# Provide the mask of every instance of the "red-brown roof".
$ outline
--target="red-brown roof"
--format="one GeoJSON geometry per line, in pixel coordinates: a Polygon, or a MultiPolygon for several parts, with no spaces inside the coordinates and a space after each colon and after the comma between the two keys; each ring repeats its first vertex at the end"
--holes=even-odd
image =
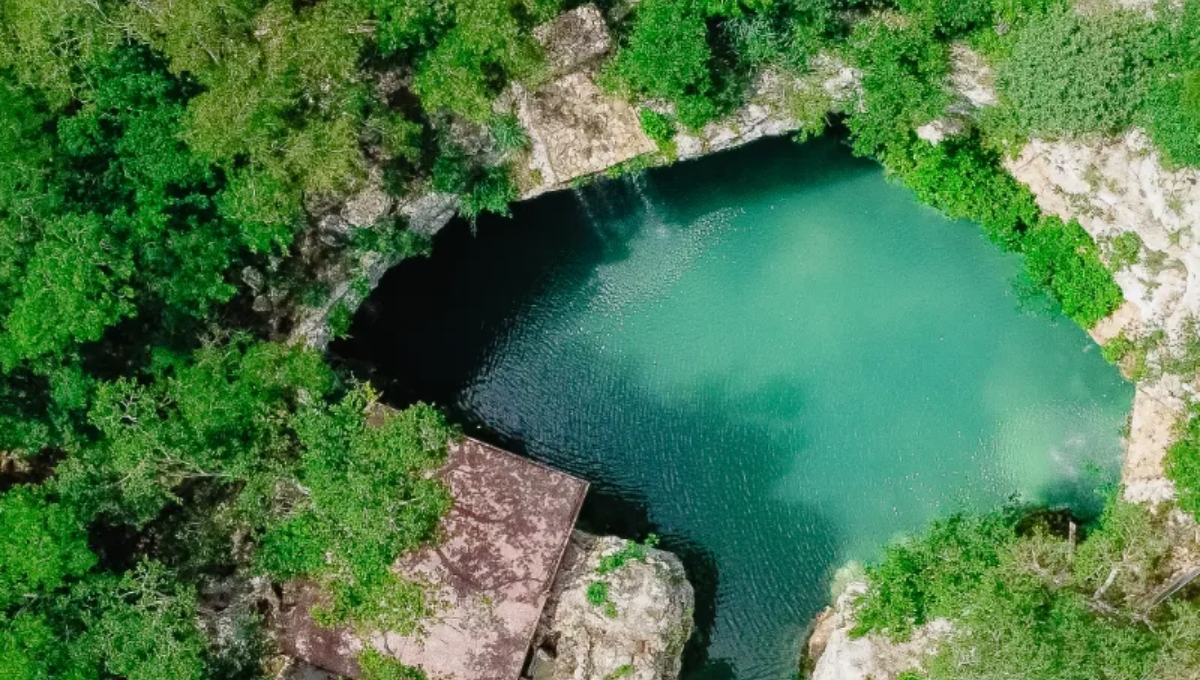
{"type": "Polygon", "coordinates": [[[464,680],[514,680],[519,676],[531,639],[587,489],[587,482],[469,438],[450,447],[447,464],[437,473],[450,487],[455,504],[443,519],[443,541],[402,558],[395,567],[399,574],[431,584],[430,599],[441,604],[436,615],[424,623],[424,633],[410,638],[387,632],[365,641],[355,638],[350,630],[323,630],[312,621],[307,612],[322,595],[312,583],[296,582],[285,588],[281,615],[277,625],[284,652],[317,666],[355,679],[360,673],[354,657],[365,643],[405,663],[423,668],[430,677],[464,680]]]}

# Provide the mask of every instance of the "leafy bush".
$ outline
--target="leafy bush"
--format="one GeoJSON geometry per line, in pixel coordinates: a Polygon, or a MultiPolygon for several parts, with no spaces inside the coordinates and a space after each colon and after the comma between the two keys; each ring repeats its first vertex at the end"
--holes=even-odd
{"type": "Polygon", "coordinates": [[[490,128],[491,137],[499,149],[503,152],[520,151],[529,145],[528,136],[524,128],[514,116],[501,116],[492,121],[490,128]]]}
{"type": "Polygon", "coordinates": [[[518,192],[507,167],[492,167],[475,176],[468,192],[462,195],[460,201],[460,213],[473,223],[484,211],[506,216],[510,214],[509,204],[518,198],[518,192]]]}
{"type": "Polygon", "coordinates": [[[542,61],[541,49],[533,39],[530,30],[533,24],[553,16],[560,3],[556,0],[445,0],[417,10],[418,0],[410,0],[396,8],[389,2],[375,1],[377,13],[390,19],[383,29],[385,49],[424,47],[417,58],[413,90],[421,97],[424,108],[430,112],[447,110],[481,123],[491,118],[491,102],[508,78],[520,79],[534,76],[542,61]]]}
{"type": "Polygon", "coordinates": [[[1193,409],[1182,429],[1180,437],[1168,450],[1166,462],[1166,471],[1168,476],[1175,484],[1178,491],[1178,502],[1180,507],[1200,520],[1200,413],[1193,409]]]}
{"type": "Polygon", "coordinates": [[[852,110],[847,122],[855,154],[878,157],[887,164],[890,155],[908,153],[912,130],[942,114],[950,98],[941,83],[949,71],[949,53],[946,45],[937,41],[929,34],[916,27],[891,25],[884,19],[869,19],[858,24],[850,38],[849,49],[853,61],[863,72],[861,105],[852,110]]]}
{"type": "Polygon", "coordinates": [[[629,36],[606,68],[605,80],[632,94],[664,98],[674,103],[679,120],[689,128],[698,129],[718,115],[719,108],[711,65],[713,54],[708,42],[708,30],[704,13],[696,0],[644,0],[638,4],[629,36]]]}
{"type": "Polygon", "coordinates": [[[753,12],[724,11],[730,18],[723,23],[724,34],[742,64],[758,69],[767,68],[801,71],[807,66],[808,59],[833,40],[841,29],[837,13],[842,3],[831,0],[792,1],[786,2],[764,3],[753,12]]]}
{"type": "Polygon", "coordinates": [[[1169,6],[1161,8],[1167,30],[1165,54],[1157,68],[1139,120],[1147,129],[1168,160],[1180,165],[1200,166],[1200,66],[1200,1],[1187,0],[1178,11],[1169,6]]]}
{"type": "Polygon", "coordinates": [[[945,37],[952,37],[968,33],[978,28],[988,26],[994,18],[993,0],[898,0],[898,6],[909,16],[945,37]]]}
{"type": "Polygon", "coordinates": [[[888,168],[913,190],[921,201],[939,209],[952,218],[973,220],[980,223],[989,238],[1006,250],[1020,251],[1027,230],[1039,220],[1040,212],[1030,191],[1004,171],[997,154],[982,148],[976,139],[970,137],[947,140],[935,147],[912,136],[905,151],[888,154],[888,168]]]}
{"type": "Polygon", "coordinates": [[[904,640],[915,626],[944,615],[955,628],[924,667],[927,680],[974,678],[985,680],[1070,680],[1156,678],[1183,680],[1193,674],[1197,653],[1192,641],[1200,632],[1200,608],[1193,602],[1179,601],[1151,613],[1152,621],[1136,607],[1170,576],[1161,567],[1171,548],[1157,521],[1143,507],[1112,502],[1096,525],[1089,527],[1083,544],[1074,545],[1052,528],[1056,521],[1005,513],[937,522],[928,533],[889,550],[882,563],[869,569],[869,589],[862,599],[857,634],[876,632],[904,640]]]}
{"type": "Polygon", "coordinates": [[[605,615],[610,618],[616,618],[618,613],[615,603],[611,600],[609,592],[609,584],[601,580],[590,582],[586,592],[586,598],[588,602],[594,606],[603,608],[605,615]]]}
{"type": "Polygon", "coordinates": [[[460,198],[459,213],[473,222],[484,212],[491,212],[502,215],[509,215],[509,204],[519,196],[508,168],[503,166],[483,168],[473,164],[456,147],[447,146],[434,164],[432,182],[435,191],[458,194],[460,198]]]}
{"type": "Polygon", "coordinates": [[[979,518],[958,515],[934,523],[924,536],[889,547],[881,563],[868,568],[867,575],[871,588],[858,604],[854,636],[870,632],[881,632],[895,639],[907,639],[914,628],[935,618],[954,615],[960,611],[962,594],[981,585],[986,574],[999,564],[1001,551],[1016,538],[1010,518],[1000,515],[991,515],[979,518]]]}
{"type": "Polygon", "coordinates": [[[639,112],[639,120],[642,129],[650,139],[660,145],[672,143],[675,133],[675,126],[670,117],[650,109],[642,108],[639,112]]]}
{"type": "Polygon", "coordinates": [[[1056,217],[1045,217],[1027,234],[1024,245],[1026,270],[1033,281],[1047,288],[1061,305],[1064,313],[1085,328],[1090,328],[1117,309],[1123,301],[1123,297],[1110,272],[1100,260],[1097,246],[1088,234],[1075,222],[1064,223],[1056,217]]]}
{"type": "Polygon", "coordinates": [[[1118,132],[1130,124],[1144,96],[1146,85],[1150,78],[1155,50],[1162,40],[1161,27],[1137,13],[1110,13],[1094,16],[1082,16],[1069,8],[1053,13],[1020,29],[1014,43],[1011,58],[1000,66],[999,91],[1014,110],[1018,121],[1029,134],[1049,136],[1061,136],[1091,132],[1118,132]]]}
{"type": "Polygon", "coordinates": [[[419,668],[403,664],[391,657],[383,655],[373,649],[368,648],[359,654],[358,662],[362,670],[362,680],[426,680],[427,676],[424,671],[419,668]]]}
{"type": "Polygon", "coordinates": [[[627,541],[620,550],[612,554],[604,556],[600,561],[597,568],[597,574],[604,575],[610,573],[622,567],[630,561],[645,561],[647,550],[654,547],[658,544],[658,537],[651,533],[643,544],[635,541],[627,541]]]}

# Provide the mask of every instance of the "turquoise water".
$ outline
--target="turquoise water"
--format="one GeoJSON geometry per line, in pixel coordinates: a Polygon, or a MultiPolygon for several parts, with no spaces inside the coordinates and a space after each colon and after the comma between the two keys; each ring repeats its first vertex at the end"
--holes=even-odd
{"type": "Polygon", "coordinates": [[[778,141],[518,205],[513,219],[482,222],[475,237],[461,224],[438,238],[432,259],[397,267],[365,307],[342,354],[373,364],[390,400],[430,399],[450,408],[469,429],[582,476],[595,484],[584,519],[600,529],[656,532],[684,556],[698,588],[700,632],[687,658],[690,677],[785,678],[792,676],[804,626],[827,599],[831,572],[848,560],[869,560],[894,538],[956,509],[996,507],[1012,494],[1055,502],[1077,501],[1081,490],[1115,478],[1120,461],[1119,431],[1133,394],[1082,330],[1015,291],[1020,261],[989,244],[974,225],[946,220],[828,139],[803,146],[778,141]]]}

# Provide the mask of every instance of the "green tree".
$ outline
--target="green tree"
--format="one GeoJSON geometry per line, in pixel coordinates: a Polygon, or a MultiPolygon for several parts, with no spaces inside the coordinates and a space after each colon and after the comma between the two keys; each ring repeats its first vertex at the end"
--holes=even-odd
{"type": "Polygon", "coordinates": [[[327,614],[328,620],[410,631],[426,608],[419,589],[397,579],[388,569],[398,556],[432,539],[440,516],[450,506],[446,486],[425,474],[443,462],[450,432],[437,410],[421,404],[404,411],[377,416],[379,423],[367,423],[374,397],[366,387],[356,389],[332,407],[303,411],[296,426],[303,451],[297,482],[307,491],[279,521],[269,526],[262,540],[261,565],[279,579],[305,575],[321,577],[333,593],[334,601],[327,614]]]}
{"type": "Polygon", "coordinates": [[[674,103],[679,120],[688,127],[699,128],[718,114],[719,106],[716,100],[717,90],[710,64],[713,54],[708,42],[708,28],[702,6],[695,0],[645,0],[638,4],[629,36],[608,66],[607,78],[629,94],[665,98],[674,103]]]}
{"type": "Polygon", "coordinates": [[[1019,30],[1013,45],[1011,58],[1001,65],[999,71],[1000,92],[1014,111],[1019,124],[1031,135],[1060,136],[1093,132],[1111,133],[1121,131],[1131,123],[1149,83],[1156,49],[1162,43],[1161,26],[1136,13],[1114,13],[1085,17],[1070,9],[1063,9],[1031,23],[1019,30]]]}
{"type": "Polygon", "coordinates": [[[0,495],[0,569],[0,611],[34,599],[42,594],[52,592],[68,581],[86,573],[95,565],[96,559],[88,547],[83,525],[71,510],[47,500],[45,492],[40,488],[17,487],[0,495]]]}
{"type": "Polygon", "coordinates": [[[949,54],[946,44],[937,41],[928,33],[915,26],[893,25],[886,19],[869,19],[857,24],[850,38],[849,49],[854,62],[862,71],[862,100],[847,120],[855,154],[878,157],[887,165],[891,153],[906,154],[913,129],[942,114],[950,99],[942,83],[949,72],[949,54]]]}

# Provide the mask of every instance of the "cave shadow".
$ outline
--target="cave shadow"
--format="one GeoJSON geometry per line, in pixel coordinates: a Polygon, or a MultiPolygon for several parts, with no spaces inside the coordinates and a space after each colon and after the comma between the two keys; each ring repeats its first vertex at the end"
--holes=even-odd
{"type": "Polygon", "coordinates": [[[816,190],[878,170],[874,162],[853,158],[837,134],[800,144],[781,138],[765,139],[731,151],[615,179],[600,178],[572,191],[558,191],[512,205],[512,217],[483,214],[475,225],[456,218],[433,238],[432,256],[408,258],[389,270],[355,315],[348,338],[331,343],[335,358],[386,387],[398,403],[443,399],[479,369],[488,352],[522,312],[551,296],[565,300],[593,282],[597,268],[629,258],[631,241],[644,229],[650,215],[676,229],[688,229],[705,215],[722,208],[743,204],[764,193],[792,194],[816,190]],[[439,353],[458,355],[452,363],[460,369],[456,375],[436,377],[447,382],[439,387],[419,363],[396,358],[425,351],[433,345],[439,353]]]}
{"type": "Polygon", "coordinates": [[[333,352],[375,383],[388,403],[400,408],[420,399],[438,405],[469,434],[592,481],[580,519],[581,528],[635,538],[658,533],[664,548],[680,555],[696,593],[695,630],[684,655],[685,677],[721,680],[743,674],[762,675],[760,655],[774,656],[788,636],[797,637],[828,599],[826,586],[846,543],[837,524],[817,507],[770,497],[774,485],[791,470],[791,462],[782,457],[766,462],[755,454],[779,449],[768,423],[803,412],[803,391],[796,385],[768,384],[752,399],[767,412],[747,415],[739,403],[748,395],[730,395],[727,377],[713,376],[690,388],[684,397],[667,400],[646,390],[636,365],[582,352],[574,364],[613,375],[608,392],[592,381],[560,385],[561,404],[521,404],[530,394],[504,394],[517,412],[481,413],[462,394],[490,361],[523,311],[553,295],[570,298],[592,282],[597,267],[626,258],[648,200],[666,222],[685,226],[722,203],[732,206],[761,192],[813,190],[878,168],[868,161],[846,162],[848,154],[834,138],[798,146],[786,140],[763,141],[736,151],[645,173],[645,181],[605,181],[573,192],[558,192],[513,206],[513,219],[484,216],[474,228],[457,220],[435,237],[432,257],[408,259],[391,270],[356,315],[349,339],[333,343],[333,352]],[[667,465],[689,468],[691,483],[704,484],[737,469],[748,491],[745,503],[706,508],[703,489],[687,489],[700,499],[696,507],[679,509],[678,489],[668,489],[660,478],[667,465]],[[717,633],[725,607],[746,605],[753,612],[747,629],[717,633]],[[675,460],[663,445],[647,455],[645,442],[655,437],[669,445],[696,445],[695,458],[675,460]],[[672,200],[671,196],[706,182],[721,189],[695,202],[672,200]],[[583,443],[575,438],[582,429],[604,432],[604,441],[583,443]],[[737,658],[711,650],[716,639],[737,658]],[[775,573],[760,581],[757,569],[775,573]],[[686,430],[671,430],[670,423],[686,424],[686,430]],[[601,402],[619,407],[595,409],[601,402]]]}

